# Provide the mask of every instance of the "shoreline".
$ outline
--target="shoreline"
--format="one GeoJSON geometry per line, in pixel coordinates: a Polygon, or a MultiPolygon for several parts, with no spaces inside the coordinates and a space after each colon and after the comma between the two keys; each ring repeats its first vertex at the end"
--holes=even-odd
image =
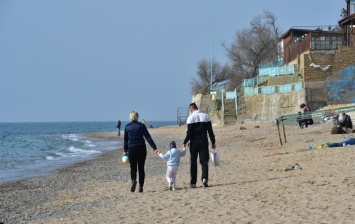
{"type": "MultiPolygon", "coordinates": [[[[91,133],[77,134],[80,136],[94,140],[99,141],[97,148],[97,153],[85,154],[79,154],[75,156],[66,158],[66,156],[55,159],[43,159],[43,161],[37,159],[38,164],[29,166],[25,168],[19,167],[13,170],[13,176],[5,175],[3,177],[0,181],[0,185],[23,180],[42,176],[46,176],[56,172],[59,170],[73,165],[79,163],[94,159],[99,156],[108,152],[119,149],[123,149],[121,142],[123,143],[123,140],[117,138],[117,133],[115,137],[112,132],[112,134],[108,135],[111,132],[102,132],[109,136],[104,138],[96,137],[98,135],[95,133],[91,133]],[[104,141],[105,146],[101,145],[104,141]],[[32,171],[32,173],[27,171],[32,171]],[[117,143],[117,147],[115,146],[117,143]],[[111,148],[115,147],[115,149],[111,148]],[[104,148],[104,150],[100,149],[104,148]]],[[[89,151],[93,149],[90,147],[89,151]]]]}
{"type": "MultiPolygon", "coordinates": [[[[58,170],[49,175],[27,179],[0,185],[0,222],[9,223],[81,223],[85,222],[114,223],[169,223],[173,221],[185,223],[208,221],[212,223],[248,223],[280,222],[285,223],[304,222],[319,223],[350,222],[355,220],[355,216],[352,211],[355,207],[355,202],[348,199],[355,195],[355,146],[312,150],[307,149],[308,144],[315,147],[327,141],[339,141],[349,137],[354,137],[354,134],[340,135],[331,135],[329,129],[322,125],[314,125],[302,130],[296,125],[286,125],[287,143],[284,148],[289,153],[280,155],[283,149],[280,145],[275,124],[258,124],[259,128],[254,125],[243,124],[246,130],[241,130],[236,126],[213,126],[216,137],[216,144],[221,156],[221,167],[213,167],[210,162],[209,183],[211,187],[204,189],[198,181],[196,189],[188,189],[189,181],[189,156],[182,157],[177,179],[177,191],[173,192],[167,190],[167,184],[165,178],[166,162],[154,154],[152,149],[147,145],[148,153],[146,163],[146,181],[143,194],[129,192],[130,184],[129,167],[120,162],[121,154],[117,150],[106,152],[91,159],[58,170]],[[291,165],[298,164],[304,169],[286,171],[291,165]],[[171,217],[172,208],[175,214],[171,217]]],[[[160,151],[167,152],[164,146],[174,139],[180,149],[185,136],[186,126],[148,129],[160,151]]],[[[94,134],[101,139],[109,138],[117,132],[94,134]]]]}
{"type": "MultiPolygon", "coordinates": [[[[101,154],[91,155],[86,158],[77,158],[77,161],[67,162],[66,164],[62,165],[57,165],[57,167],[49,170],[47,171],[43,171],[42,174],[37,174],[31,175],[27,177],[13,178],[13,179],[2,182],[0,182],[0,185],[7,184],[11,184],[11,183],[20,181],[32,178],[40,177],[50,175],[56,172],[79,163],[85,162],[97,158],[95,157],[99,157],[104,154],[117,150],[117,149],[112,149],[114,150],[109,150],[101,151],[101,154]]],[[[108,141],[113,142],[120,142],[123,144],[123,131],[121,131],[121,136],[119,137],[117,136],[117,132],[89,132],[81,134],[81,135],[89,138],[108,141]]],[[[172,128],[179,127],[176,125],[168,125],[170,126],[165,126],[154,128],[152,129],[165,128],[172,128]]],[[[122,150],[123,152],[123,145],[118,145],[118,150],[122,150]]],[[[151,131],[152,128],[147,129],[151,131]]]]}

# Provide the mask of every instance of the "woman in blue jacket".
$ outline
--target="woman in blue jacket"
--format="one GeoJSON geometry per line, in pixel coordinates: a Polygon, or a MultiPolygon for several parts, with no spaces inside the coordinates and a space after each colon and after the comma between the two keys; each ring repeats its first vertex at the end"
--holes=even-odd
{"type": "Polygon", "coordinates": [[[144,167],[147,154],[147,151],[144,138],[146,139],[155,152],[155,153],[159,153],[157,149],[156,145],[150,135],[145,125],[139,122],[138,123],[139,114],[135,111],[130,112],[130,118],[131,122],[125,126],[124,135],[124,155],[129,155],[130,166],[131,172],[131,179],[132,181],[131,192],[135,192],[137,181],[137,168],[138,166],[139,180],[139,192],[143,192],[143,189],[145,177],[145,172],[144,167]]]}

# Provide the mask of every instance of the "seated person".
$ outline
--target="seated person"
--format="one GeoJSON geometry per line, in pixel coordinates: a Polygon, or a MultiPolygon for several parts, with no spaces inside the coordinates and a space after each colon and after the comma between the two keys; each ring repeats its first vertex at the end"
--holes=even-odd
{"type": "Polygon", "coordinates": [[[312,120],[311,110],[306,104],[302,103],[300,106],[300,107],[303,111],[303,119],[306,129],[308,126],[309,125],[313,125],[314,123],[313,118],[312,120]]]}
{"type": "Polygon", "coordinates": [[[346,134],[347,129],[353,129],[352,121],[351,120],[350,116],[348,115],[344,112],[343,111],[339,117],[338,117],[340,125],[340,126],[346,134]]]}
{"type": "Polygon", "coordinates": [[[305,123],[303,119],[302,113],[300,110],[297,115],[297,121],[299,125],[299,127],[303,129],[303,127],[305,123]]]}

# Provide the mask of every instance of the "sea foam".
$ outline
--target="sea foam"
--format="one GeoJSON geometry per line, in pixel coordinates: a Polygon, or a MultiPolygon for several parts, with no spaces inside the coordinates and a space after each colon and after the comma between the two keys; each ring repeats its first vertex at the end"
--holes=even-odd
{"type": "Polygon", "coordinates": [[[67,139],[73,141],[79,141],[78,135],[76,134],[66,134],[61,136],[63,137],[61,138],[67,139]]]}

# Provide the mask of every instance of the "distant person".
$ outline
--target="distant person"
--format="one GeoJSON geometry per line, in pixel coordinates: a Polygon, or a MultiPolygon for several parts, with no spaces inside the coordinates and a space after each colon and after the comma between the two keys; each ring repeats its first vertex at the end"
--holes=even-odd
{"type": "Polygon", "coordinates": [[[325,112],[324,111],[322,118],[322,122],[325,123],[332,120],[334,118],[335,112],[334,110],[329,110],[325,112]]]}
{"type": "Polygon", "coordinates": [[[142,124],[146,125],[146,122],[144,118],[142,121],[142,124]]]}
{"type": "Polygon", "coordinates": [[[303,118],[304,124],[306,128],[310,125],[313,125],[314,123],[313,118],[312,120],[311,110],[309,106],[308,106],[304,103],[303,102],[300,106],[300,107],[303,111],[303,118]]]}
{"type": "Polygon", "coordinates": [[[344,141],[335,143],[326,143],[326,145],[324,146],[331,147],[340,147],[348,145],[355,145],[355,138],[349,138],[344,141]]]}
{"type": "Polygon", "coordinates": [[[139,192],[143,192],[143,189],[145,177],[145,169],[144,169],[147,152],[146,146],[144,138],[146,139],[149,144],[158,155],[159,152],[156,146],[147,129],[146,126],[139,122],[138,123],[139,114],[135,111],[130,112],[130,120],[132,121],[125,126],[124,135],[124,155],[128,155],[129,157],[131,173],[132,186],[131,187],[131,192],[135,192],[137,181],[137,167],[138,165],[139,181],[139,192]]]}
{"type": "Polygon", "coordinates": [[[117,122],[117,127],[116,125],[117,128],[118,136],[120,136],[121,122],[119,119],[117,122]]]}
{"type": "Polygon", "coordinates": [[[176,144],[173,140],[170,144],[170,150],[165,154],[159,153],[159,156],[164,159],[168,160],[167,163],[167,167],[166,178],[168,182],[169,186],[169,190],[174,190],[175,192],[176,186],[176,177],[179,165],[180,165],[180,157],[185,156],[186,152],[185,148],[182,149],[182,151],[180,151],[176,148],[176,144]]]}
{"type": "Polygon", "coordinates": [[[209,146],[207,132],[212,144],[212,148],[214,149],[216,148],[215,141],[215,137],[213,131],[211,122],[209,116],[205,113],[199,111],[197,106],[195,103],[191,103],[189,106],[190,115],[187,120],[187,128],[186,135],[185,139],[183,143],[183,148],[185,148],[188,141],[190,141],[190,152],[191,156],[190,173],[191,177],[190,184],[190,188],[195,188],[197,180],[197,158],[199,157],[200,162],[202,169],[202,177],[201,179],[204,187],[208,187],[208,171],[209,153],[208,144],[209,146]]]}
{"type": "Polygon", "coordinates": [[[303,119],[302,113],[300,110],[297,115],[297,122],[300,128],[303,129],[303,127],[305,123],[303,119]]]}
{"type": "Polygon", "coordinates": [[[344,112],[341,112],[340,116],[338,118],[340,126],[341,127],[343,132],[346,133],[347,131],[347,129],[353,129],[353,127],[351,117],[344,112]]]}

